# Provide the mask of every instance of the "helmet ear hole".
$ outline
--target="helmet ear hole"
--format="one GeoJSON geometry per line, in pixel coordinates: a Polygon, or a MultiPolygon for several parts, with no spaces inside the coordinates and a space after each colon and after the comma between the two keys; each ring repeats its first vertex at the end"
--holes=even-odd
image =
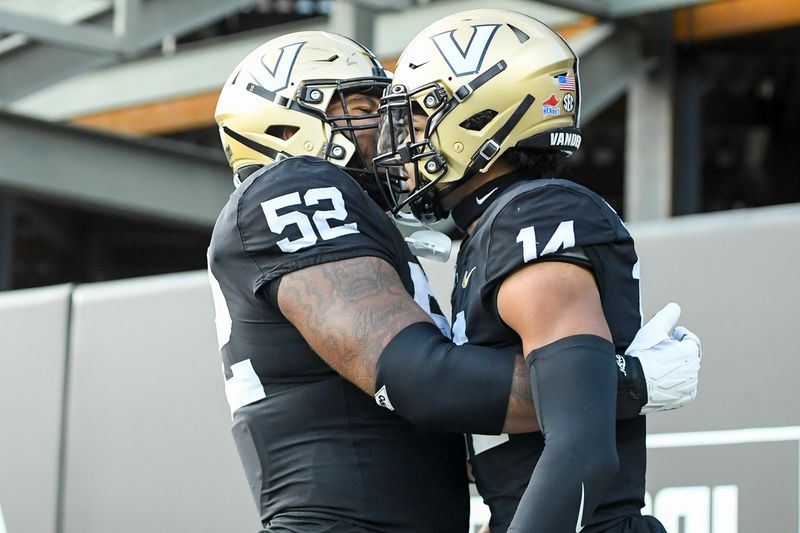
{"type": "Polygon", "coordinates": [[[285,141],[290,139],[300,130],[297,127],[288,125],[272,125],[267,128],[264,133],[268,135],[272,136],[285,141]]]}
{"type": "Polygon", "coordinates": [[[460,127],[471,131],[481,131],[494,117],[498,115],[497,111],[490,109],[485,109],[471,116],[459,124],[460,127]]]}

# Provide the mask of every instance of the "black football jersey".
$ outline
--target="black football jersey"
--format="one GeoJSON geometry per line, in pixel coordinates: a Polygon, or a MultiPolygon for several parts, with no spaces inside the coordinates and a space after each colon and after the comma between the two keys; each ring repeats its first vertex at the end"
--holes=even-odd
{"type": "Polygon", "coordinates": [[[340,521],[352,525],[352,531],[465,531],[469,521],[463,437],[418,429],[376,403],[372,398],[333,371],[310,347],[277,307],[277,289],[281,276],[299,269],[331,261],[370,256],[382,258],[395,268],[408,291],[448,335],[448,325],[432,295],[425,275],[391,221],[348,174],[326,161],[307,157],[290,158],[255,172],[233,193],[216,222],[209,250],[209,268],[226,389],[233,420],[233,435],[264,525],[280,513],[340,521]]]}
{"type": "MultiPolygon", "coordinates": [[[[463,241],[457,261],[457,277],[452,296],[453,341],[460,344],[467,342],[522,351],[521,339],[502,321],[497,311],[496,300],[499,288],[505,278],[527,263],[552,260],[573,262],[591,269],[596,277],[604,312],[618,353],[623,353],[641,326],[639,283],[639,264],[632,239],[618,216],[604,200],[586,188],[567,180],[545,179],[515,183],[496,197],[480,219],[471,235],[463,241]]],[[[491,532],[506,531],[544,446],[541,433],[516,435],[486,436],[474,435],[467,439],[478,488],[492,512],[491,532]]],[[[606,496],[583,530],[589,532],[622,516],[638,513],[643,504],[646,460],[645,445],[645,417],[639,417],[617,423],[617,441],[620,469],[606,496]]]]}

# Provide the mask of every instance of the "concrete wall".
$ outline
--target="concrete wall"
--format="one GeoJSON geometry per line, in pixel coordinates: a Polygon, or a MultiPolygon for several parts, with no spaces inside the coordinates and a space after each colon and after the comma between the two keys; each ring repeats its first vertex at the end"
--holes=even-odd
{"type": "MultiPolygon", "coordinates": [[[[731,529],[738,514],[738,532],[800,532],[800,404],[797,381],[800,371],[800,349],[794,338],[800,317],[800,209],[791,206],[675,219],[667,224],[644,224],[633,227],[641,257],[644,306],[649,315],[670,299],[683,305],[682,321],[697,331],[705,343],[698,400],[688,409],[652,417],[649,428],[653,433],[715,431],[708,434],[680,435],[651,439],[649,483],[657,514],[660,506],[686,509],[685,531],[722,533],[731,529]],[[672,491],[664,487],[687,487],[672,491]],[[712,530],[707,527],[709,513],[712,530]]],[[[677,516],[670,519],[677,528],[677,516]]]]}
{"type": "Polygon", "coordinates": [[[178,531],[255,533],[261,527],[229,430],[230,416],[224,396],[223,381],[213,326],[213,305],[205,271],[81,286],[73,290],[70,307],[69,286],[4,293],[0,295],[0,471],[0,503],[7,533],[173,533],[178,531]],[[61,433],[62,416],[66,422],[63,439],[61,433]],[[63,490],[58,491],[61,471],[63,490]]]}
{"type": "Polygon", "coordinates": [[[217,351],[210,290],[205,272],[82,286],[73,296],[72,355],[68,385],[64,533],[116,532],[121,533],[196,531],[256,532],[259,528],[257,515],[229,430],[230,416],[224,395],[221,365],[217,351]]]}
{"type": "Polygon", "coordinates": [[[62,413],[70,298],[71,287],[64,285],[40,289],[0,293],[0,508],[0,529],[4,524],[9,532],[52,533],[56,526],[60,472],[62,413]]]}
{"type": "MultiPolygon", "coordinates": [[[[257,516],[232,442],[213,327],[213,307],[204,272],[77,286],[0,293],[0,533],[72,533],[210,531],[253,533],[259,529],[257,516]]],[[[685,310],[681,321],[703,336],[704,352],[700,396],[689,408],[650,417],[649,507],[667,524],[670,533],[800,532],[800,405],[796,398],[796,376],[800,375],[800,354],[792,341],[800,293],[795,273],[800,262],[800,205],[687,217],[631,227],[641,257],[644,308],[647,318],[668,301],[679,301],[685,310]]],[[[447,265],[427,265],[436,293],[446,303],[453,276],[447,265]]]]}

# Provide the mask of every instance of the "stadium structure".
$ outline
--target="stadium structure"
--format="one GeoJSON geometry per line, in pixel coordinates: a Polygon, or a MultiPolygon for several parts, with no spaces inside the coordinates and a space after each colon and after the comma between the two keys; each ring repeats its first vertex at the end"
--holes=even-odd
{"type": "MultiPolygon", "coordinates": [[[[212,115],[217,95],[229,72],[252,48],[281,33],[318,29],[349,35],[371,48],[390,70],[406,43],[433,19],[485,4],[476,0],[0,0],[0,495],[0,533],[252,532],[260,526],[229,432],[205,262],[210,231],[233,186],[212,115]]],[[[800,532],[800,410],[792,377],[800,374],[800,354],[790,339],[798,317],[800,242],[800,7],[798,0],[497,0],[491,5],[527,13],[558,29],[581,57],[583,144],[568,164],[569,177],[597,191],[620,213],[638,242],[646,317],[673,299],[684,307],[683,322],[704,338],[704,356],[699,397],[690,407],[649,420],[648,508],[674,533],[800,532]]],[[[447,265],[425,262],[436,293],[446,307],[452,274],[447,265]]],[[[475,496],[472,521],[476,532],[487,518],[487,510],[475,496]]]]}

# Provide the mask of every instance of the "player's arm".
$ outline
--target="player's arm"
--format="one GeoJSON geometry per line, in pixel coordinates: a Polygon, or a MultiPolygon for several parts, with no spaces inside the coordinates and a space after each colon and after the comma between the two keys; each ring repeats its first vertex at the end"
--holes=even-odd
{"type": "Polygon", "coordinates": [[[384,403],[415,424],[453,432],[500,433],[508,414],[518,431],[531,431],[539,429],[530,402],[520,399],[519,390],[529,391],[528,378],[521,359],[508,352],[469,345],[457,346],[444,336],[407,292],[394,268],[382,259],[375,257],[358,257],[311,266],[285,275],[280,279],[277,295],[279,307],[317,353],[337,372],[366,392],[373,395],[383,387],[384,403]]]}
{"type": "MultiPolygon", "coordinates": [[[[696,397],[701,356],[701,341],[696,335],[684,327],[676,327],[681,312],[678,304],[670,303],[652,317],[638,332],[624,355],[617,354],[617,385],[616,418],[622,420],[636,417],[645,414],[677,409],[687,405],[696,397]]],[[[511,396],[503,433],[514,433],[529,431],[530,421],[535,419],[535,415],[528,367],[523,356],[518,354],[515,362],[511,396]]]]}
{"type": "Polygon", "coordinates": [[[572,264],[559,262],[541,262],[524,266],[504,280],[498,292],[497,305],[500,317],[520,335],[530,370],[530,379],[536,410],[545,439],[545,447],[513,520],[510,531],[571,531],[580,529],[584,517],[590,517],[607,486],[617,472],[618,464],[615,436],[615,421],[617,378],[616,358],[593,275],[589,270],[572,264]]]}
{"type": "Polygon", "coordinates": [[[360,257],[327,263],[300,270],[284,276],[281,280],[278,292],[278,301],[281,311],[295,326],[314,350],[335,370],[367,393],[374,394],[376,366],[378,358],[389,341],[408,325],[416,323],[433,323],[429,316],[409,297],[393,268],[384,260],[374,257],[360,257]]]}
{"type": "MultiPolygon", "coordinates": [[[[538,432],[539,426],[534,409],[528,367],[522,355],[510,356],[507,352],[469,345],[456,346],[438,332],[428,315],[420,309],[407,293],[393,268],[374,256],[326,263],[283,276],[279,289],[279,306],[309,343],[335,370],[369,394],[386,385],[392,392],[387,404],[414,423],[456,431],[476,433],[494,433],[499,431],[498,413],[503,412],[502,433],[538,432]],[[458,401],[459,397],[486,402],[483,409],[458,401]],[[507,404],[504,410],[489,399],[502,397],[507,391],[507,404]]],[[[617,419],[637,416],[647,399],[647,386],[634,358],[625,355],[627,372],[618,371],[617,419]]],[[[659,358],[672,360],[671,354],[660,345],[659,358]]],[[[638,350],[638,357],[648,358],[648,349],[638,350]]]]}

